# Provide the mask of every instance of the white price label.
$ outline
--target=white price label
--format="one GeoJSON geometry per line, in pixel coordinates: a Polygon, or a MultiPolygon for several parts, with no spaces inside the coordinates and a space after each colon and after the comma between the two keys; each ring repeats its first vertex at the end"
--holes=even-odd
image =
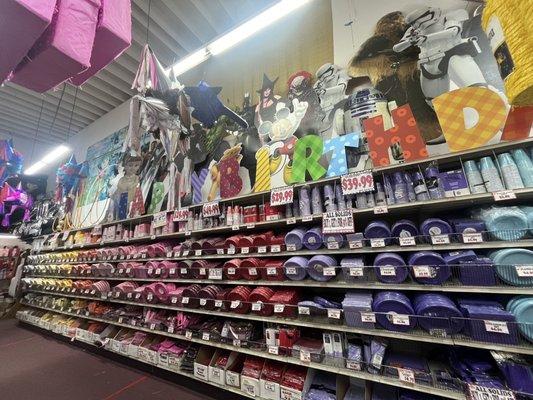
{"type": "Polygon", "coordinates": [[[323,213],[322,226],[322,231],[324,234],[331,233],[354,233],[354,226],[353,211],[350,207],[350,209],[341,210],[323,213]]]}
{"type": "Polygon", "coordinates": [[[237,339],[233,339],[233,346],[240,347],[241,345],[241,340],[237,339]]]}
{"type": "Polygon", "coordinates": [[[176,297],[172,297],[171,302],[172,304],[176,304],[178,302],[178,298],[176,297]]]}
{"type": "Polygon", "coordinates": [[[202,255],[202,251],[201,249],[197,249],[196,251],[195,249],[195,256],[200,256],[202,255]]]}
{"type": "Polygon", "coordinates": [[[296,275],[297,273],[296,267],[286,267],[285,269],[285,273],[288,275],[296,275]]]}
{"type": "Polygon", "coordinates": [[[179,222],[182,221],[187,221],[189,216],[189,209],[187,208],[181,208],[177,210],[175,210],[173,217],[173,221],[179,222]]]}
{"type": "Polygon", "coordinates": [[[309,351],[305,350],[300,350],[300,361],[305,362],[311,362],[311,354],[309,351]]]}
{"type": "Polygon", "coordinates": [[[207,299],[203,298],[202,297],[199,301],[199,303],[201,306],[205,306],[207,303],[207,299]]]}
{"type": "Polygon", "coordinates": [[[162,270],[160,269],[162,268],[156,268],[155,270],[155,274],[157,275],[161,275],[162,270]]]}
{"type": "Polygon", "coordinates": [[[204,275],[205,277],[207,270],[206,272],[206,268],[200,268],[199,271],[199,275],[203,277],[204,275]]]}
{"type": "Polygon", "coordinates": [[[285,308],[285,305],[283,304],[275,304],[274,307],[274,313],[283,313],[285,308]]]}
{"type": "Polygon", "coordinates": [[[254,267],[248,269],[248,272],[250,276],[257,276],[258,274],[258,272],[256,268],[254,267]]]}
{"type": "Polygon", "coordinates": [[[270,199],[270,206],[278,206],[286,204],[290,204],[293,203],[294,192],[294,188],[291,186],[284,186],[286,187],[275,188],[271,190],[270,199]]]}
{"type": "Polygon", "coordinates": [[[231,267],[227,269],[227,274],[230,275],[235,275],[236,273],[236,269],[232,267],[231,267]]]}
{"type": "Polygon", "coordinates": [[[259,246],[257,249],[257,250],[259,254],[263,254],[267,252],[267,247],[265,246],[259,246]]]}
{"type": "Polygon", "coordinates": [[[363,243],[362,240],[356,240],[354,241],[349,241],[349,248],[352,249],[356,249],[361,248],[363,247],[363,243]]]}
{"type": "Polygon", "coordinates": [[[415,378],[414,371],[410,370],[411,369],[398,368],[399,380],[410,384],[415,384],[415,378]]]}
{"type": "Polygon", "coordinates": [[[419,265],[411,267],[413,268],[414,276],[417,278],[430,278],[434,277],[434,270],[433,268],[429,266],[424,266],[419,265]]]}
{"type": "Polygon", "coordinates": [[[310,315],[310,311],[309,307],[302,306],[298,306],[298,314],[301,315],[310,315]]]}
{"type": "Polygon", "coordinates": [[[370,243],[372,248],[376,248],[385,247],[385,239],[383,238],[374,238],[370,240],[370,243]]]}
{"type": "Polygon", "coordinates": [[[260,302],[256,302],[252,303],[251,307],[252,311],[261,311],[262,307],[262,303],[260,302]]]}
{"type": "Polygon", "coordinates": [[[162,211],[155,214],[154,213],[153,220],[153,224],[154,228],[162,227],[166,225],[167,221],[167,213],[166,211],[162,211]]]}
{"type": "Polygon", "coordinates": [[[340,319],[341,315],[341,310],[337,309],[328,309],[327,312],[328,318],[335,319],[340,319]]]}
{"type": "Polygon", "coordinates": [[[188,273],[188,269],[186,268],[180,268],[180,274],[185,275],[188,273]]]}
{"type": "Polygon", "coordinates": [[[240,228],[240,227],[237,223],[236,225],[232,225],[232,230],[235,231],[239,230],[240,228]]]}
{"type": "Polygon", "coordinates": [[[224,255],[224,249],[222,248],[218,248],[216,249],[217,255],[224,255]]]}
{"type": "Polygon", "coordinates": [[[189,302],[189,297],[182,297],[182,304],[188,304],[189,302]]]}
{"type": "Polygon", "coordinates": [[[408,315],[394,314],[392,314],[392,323],[395,325],[410,325],[410,320],[408,315]]]}
{"type": "Polygon", "coordinates": [[[274,355],[278,355],[279,353],[279,347],[277,346],[269,346],[268,349],[268,353],[274,355]]]}
{"type": "Polygon", "coordinates": [[[433,245],[438,245],[449,244],[450,242],[449,236],[447,235],[432,235],[431,237],[431,241],[433,245]]]}
{"type": "Polygon", "coordinates": [[[488,332],[505,334],[509,334],[509,330],[508,327],[507,322],[503,321],[499,321],[485,320],[484,322],[486,331],[488,332]]]}
{"type": "Polygon", "coordinates": [[[408,237],[401,237],[399,238],[399,242],[400,246],[412,246],[416,245],[416,241],[415,237],[411,236],[406,236],[408,237]]]}
{"type": "Polygon", "coordinates": [[[147,296],[147,301],[152,301],[154,297],[152,293],[149,293],[147,296]]]}
{"type": "Polygon", "coordinates": [[[288,225],[296,224],[296,217],[289,217],[291,218],[287,218],[286,223],[288,225]]]}
{"type": "Polygon", "coordinates": [[[253,229],[255,228],[255,224],[251,223],[249,223],[245,225],[246,227],[246,229],[253,229]]]}
{"type": "Polygon", "coordinates": [[[511,391],[497,388],[487,387],[482,386],[469,383],[468,388],[467,399],[470,400],[516,400],[515,394],[511,391]]]}
{"type": "Polygon", "coordinates": [[[154,330],[156,329],[156,325],[155,323],[151,323],[149,328],[150,330],[154,330]]]}
{"type": "Polygon", "coordinates": [[[380,266],[379,269],[380,275],[385,276],[396,276],[396,268],[393,266],[380,266]]]}
{"type": "Polygon", "coordinates": [[[210,339],[210,334],[208,332],[204,332],[203,334],[202,332],[202,340],[207,341],[211,340],[210,339]]]}
{"type": "Polygon", "coordinates": [[[187,257],[189,255],[190,251],[191,250],[186,249],[184,251],[183,249],[182,256],[187,257]]]}
{"type": "Polygon", "coordinates": [[[271,245],[271,252],[274,253],[281,252],[281,246],[279,245],[271,245]]]}
{"type": "Polygon", "coordinates": [[[383,205],[379,206],[375,206],[373,210],[374,214],[387,214],[388,212],[388,207],[386,205],[383,205]]]}
{"type": "Polygon", "coordinates": [[[349,267],[349,276],[355,277],[359,277],[364,275],[364,271],[363,267],[349,267]]]}
{"type": "Polygon", "coordinates": [[[239,300],[233,300],[235,301],[231,301],[230,306],[231,309],[235,309],[238,308],[241,303],[241,301],[239,300]]]}
{"type": "Polygon", "coordinates": [[[346,360],[346,368],[349,369],[359,371],[361,370],[361,365],[359,362],[355,361],[346,360]]]}
{"type": "Polygon", "coordinates": [[[172,326],[168,327],[167,332],[172,334],[173,332],[174,334],[174,328],[175,327],[172,326]]]}
{"type": "Polygon", "coordinates": [[[241,250],[241,254],[249,254],[250,250],[249,247],[242,247],[241,250]]]}
{"type": "Polygon", "coordinates": [[[216,308],[218,308],[222,307],[223,303],[223,301],[221,300],[215,300],[215,303],[214,304],[216,308]]]}
{"type": "Polygon", "coordinates": [[[176,273],[176,268],[170,268],[169,270],[169,274],[171,275],[175,275],[176,273]]]}
{"type": "Polygon", "coordinates": [[[267,267],[267,270],[266,271],[268,276],[272,276],[277,274],[277,269],[274,267],[267,267]]]}
{"type": "Polygon", "coordinates": [[[227,254],[230,255],[234,255],[236,252],[236,248],[232,246],[233,247],[229,247],[227,251],[227,254]]]}
{"type": "Polygon", "coordinates": [[[516,199],[516,195],[513,190],[503,190],[501,191],[493,192],[493,196],[495,201],[500,201],[511,200],[516,199]]]}
{"type": "Polygon", "coordinates": [[[323,276],[335,276],[336,274],[336,268],[334,267],[324,267],[322,273],[323,271],[323,276]]]}
{"type": "Polygon", "coordinates": [[[222,269],[218,268],[212,268],[208,270],[208,278],[214,280],[222,280],[223,274],[222,269]]]}
{"type": "Polygon", "coordinates": [[[186,340],[187,339],[189,339],[189,341],[192,337],[193,336],[192,331],[187,330],[185,333],[186,340]]]}
{"type": "Polygon", "coordinates": [[[335,250],[339,249],[339,243],[335,241],[328,241],[327,244],[327,249],[331,250],[335,250]]]}
{"type": "Polygon", "coordinates": [[[313,215],[306,215],[308,216],[303,216],[302,218],[302,222],[309,222],[313,221],[313,215]]]}
{"type": "Polygon", "coordinates": [[[204,203],[202,207],[202,214],[204,218],[219,216],[220,214],[220,209],[219,202],[217,201],[212,201],[214,202],[204,203]]]}
{"type": "Polygon", "coordinates": [[[375,323],[376,321],[376,317],[374,313],[372,312],[361,312],[361,321],[365,323],[375,323]]]}
{"type": "Polygon", "coordinates": [[[374,190],[374,181],[372,173],[370,170],[365,170],[351,173],[341,176],[341,181],[342,191],[343,195],[347,195],[372,191],[374,190]]]}
{"type": "Polygon", "coordinates": [[[482,233],[480,232],[476,232],[472,233],[463,233],[462,238],[463,236],[463,242],[466,243],[481,243],[483,242],[482,233]]]}
{"type": "Polygon", "coordinates": [[[286,250],[289,251],[296,251],[296,245],[294,244],[287,244],[286,246],[286,250]]]}
{"type": "Polygon", "coordinates": [[[516,272],[518,277],[533,277],[533,265],[517,265],[515,266],[516,272]]]}

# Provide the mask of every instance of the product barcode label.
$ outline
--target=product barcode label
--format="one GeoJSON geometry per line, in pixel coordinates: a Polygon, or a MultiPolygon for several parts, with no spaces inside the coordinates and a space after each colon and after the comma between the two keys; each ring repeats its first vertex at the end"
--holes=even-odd
{"type": "Polygon", "coordinates": [[[408,237],[401,237],[399,238],[399,242],[400,246],[412,246],[416,245],[416,242],[415,237],[411,236],[406,236],[408,237]]]}
{"type": "Polygon", "coordinates": [[[485,320],[484,322],[486,331],[489,332],[505,334],[509,334],[508,324],[504,321],[497,321],[485,320]]]}

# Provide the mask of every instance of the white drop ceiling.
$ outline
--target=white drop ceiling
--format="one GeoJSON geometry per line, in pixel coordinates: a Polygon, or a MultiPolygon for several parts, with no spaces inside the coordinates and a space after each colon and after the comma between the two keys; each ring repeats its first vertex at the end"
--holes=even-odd
{"type": "Polygon", "coordinates": [[[163,65],[168,66],[182,57],[259,12],[276,0],[150,0],[132,0],[132,27],[133,39],[131,47],[115,61],[86,82],[76,93],[76,87],[66,84],[61,102],[62,84],[56,90],[40,94],[11,83],[6,83],[0,90],[0,138],[14,138],[16,147],[17,142],[31,143],[32,147],[47,147],[63,142],[100,117],[130,98],[133,93],[130,88],[136,71],[141,51],[147,40],[147,27],[149,23],[148,41],[163,65]],[[57,117],[52,125],[57,109],[57,117]]]}

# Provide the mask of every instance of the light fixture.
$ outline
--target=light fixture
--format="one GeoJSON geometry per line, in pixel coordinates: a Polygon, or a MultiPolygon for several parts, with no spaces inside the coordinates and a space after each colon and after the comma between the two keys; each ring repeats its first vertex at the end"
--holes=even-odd
{"type": "Polygon", "coordinates": [[[0,240],[3,239],[19,239],[20,237],[16,235],[10,234],[6,234],[0,233],[0,240]]]}
{"type": "Polygon", "coordinates": [[[310,0],[282,0],[251,19],[240,25],[226,34],[215,40],[208,45],[208,48],[211,54],[217,55],[232,47],[285,16],[308,2],[310,0]]]}
{"type": "Polygon", "coordinates": [[[26,175],[30,175],[34,174],[47,166],[58,159],[60,157],[70,151],[70,148],[64,145],[60,145],[47,154],[39,161],[38,161],[25,170],[24,173],[26,175]]]}
{"type": "Polygon", "coordinates": [[[174,76],[178,76],[200,64],[206,60],[212,55],[217,55],[232,47],[273,23],[302,6],[311,0],[282,0],[225,34],[214,40],[200,49],[188,55],[166,70],[167,73],[173,71],[174,76]]]}

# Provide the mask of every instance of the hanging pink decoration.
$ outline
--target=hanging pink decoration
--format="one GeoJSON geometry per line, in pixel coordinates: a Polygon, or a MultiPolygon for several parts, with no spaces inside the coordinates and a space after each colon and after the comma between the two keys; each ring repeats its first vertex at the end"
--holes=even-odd
{"type": "Polygon", "coordinates": [[[4,81],[21,61],[49,25],[51,23],[56,4],[56,0],[11,0],[1,2],[0,19],[0,84],[4,81]]]}
{"type": "Polygon", "coordinates": [[[33,205],[33,199],[22,188],[20,184],[15,188],[11,187],[6,181],[0,190],[0,214],[2,218],[1,225],[4,227],[9,227],[16,222],[29,222],[31,210],[33,205]]]}

